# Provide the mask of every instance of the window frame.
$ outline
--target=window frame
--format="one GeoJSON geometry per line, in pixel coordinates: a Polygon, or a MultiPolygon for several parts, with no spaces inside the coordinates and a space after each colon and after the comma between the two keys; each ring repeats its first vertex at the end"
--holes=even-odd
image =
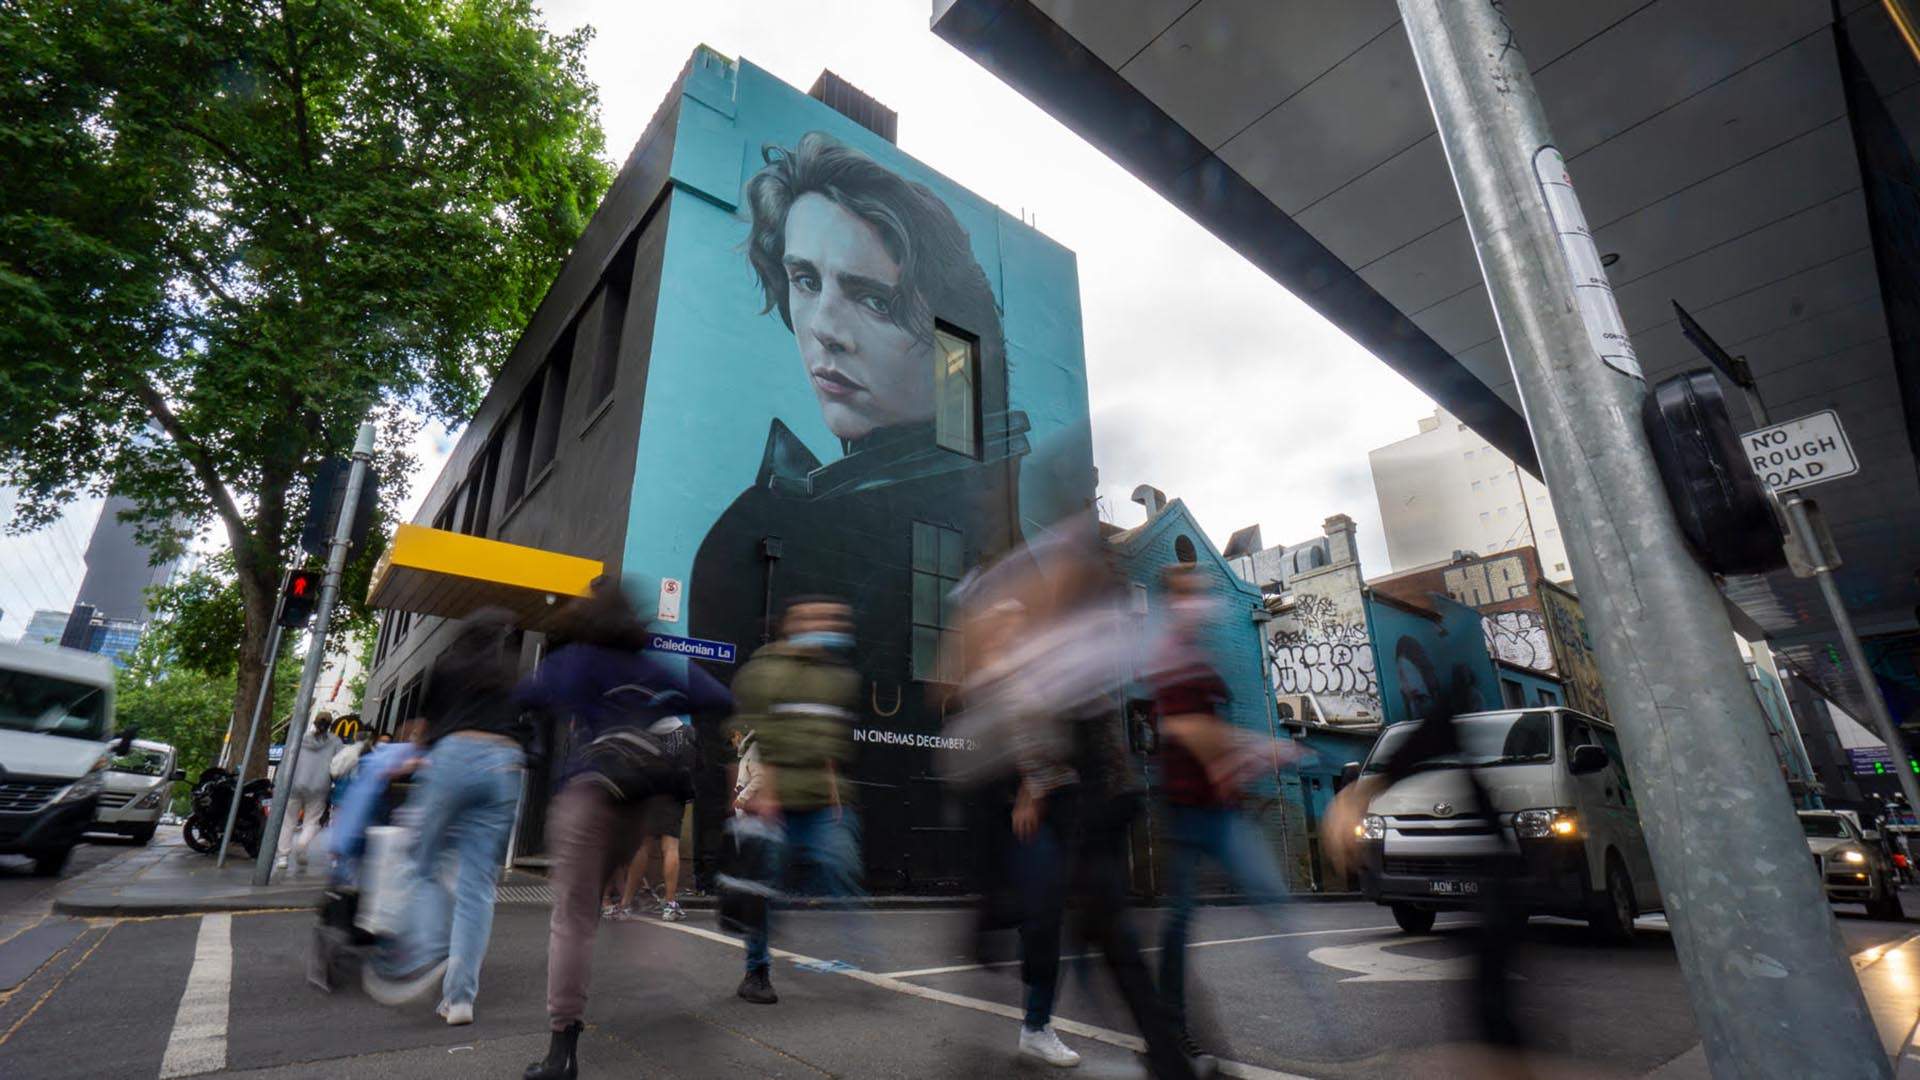
{"type": "Polygon", "coordinates": [[[961,530],[922,519],[912,519],[909,524],[907,568],[909,572],[909,633],[908,650],[909,672],[913,681],[952,684],[958,683],[958,671],[941,669],[942,662],[957,663],[960,641],[957,606],[952,603],[952,594],[966,570],[965,533],[961,530]],[[930,671],[923,671],[919,659],[922,631],[931,631],[934,636],[935,653],[930,671]],[[923,621],[918,596],[924,586],[933,588],[934,622],[923,621]],[[923,559],[919,542],[924,529],[931,535],[932,551],[923,559]],[[950,543],[955,554],[951,565],[944,557],[950,543]]]}
{"type": "Polygon", "coordinates": [[[941,448],[975,460],[981,460],[984,450],[981,380],[982,370],[980,345],[978,336],[937,318],[934,323],[933,353],[935,365],[934,402],[935,444],[941,448]],[[949,382],[947,358],[950,354],[941,342],[944,337],[964,346],[967,356],[967,399],[965,406],[967,446],[953,445],[944,429],[947,419],[947,397],[949,382]]]}

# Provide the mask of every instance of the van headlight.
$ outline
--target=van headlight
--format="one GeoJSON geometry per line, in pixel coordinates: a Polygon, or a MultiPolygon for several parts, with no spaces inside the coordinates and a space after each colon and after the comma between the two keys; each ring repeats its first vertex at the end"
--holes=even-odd
{"type": "Polygon", "coordinates": [[[1845,862],[1851,864],[1864,864],[1867,860],[1866,855],[1862,851],[1855,849],[1847,849],[1840,853],[1839,858],[1845,862]]]}
{"type": "Polygon", "coordinates": [[[1358,839],[1373,841],[1383,840],[1385,831],[1385,825],[1383,816],[1367,813],[1355,827],[1355,834],[1358,839]]]}
{"type": "Polygon", "coordinates": [[[105,758],[85,775],[61,791],[53,800],[54,805],[70,803],[98,796],[104,788],[105,758]]]}
{"type": "Polygon", "coordinates": [[[140,798],[134,805],[134,809],[146,810],[156,807],[160,804],[164,792],[163,788],[156,787],[140,798]]]}
{"type": "Polygon", "coordinates": [[[1513,825],[1517,836],[1524,839],[1545,839],[1550,838],[1573,839],[1581,835],[1576,812],[1566,808],[1538,808],[1519,811],[1513,815],[1513,825]]]}

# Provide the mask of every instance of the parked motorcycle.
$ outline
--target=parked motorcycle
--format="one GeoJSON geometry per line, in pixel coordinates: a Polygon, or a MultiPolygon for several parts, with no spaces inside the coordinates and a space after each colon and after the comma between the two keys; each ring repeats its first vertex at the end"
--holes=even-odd
{"type": "MultiPolygon", "coordinates": [[[[204,769],[190,795],[191,812],[183,826],[183,835],[188,847],[204,854],[217,852],[234,794],[236,778],[230,770],[215,766],[204,769]]],[[[273,782],[260,777],[240,788],[241,811],[235,816],[233,842],[251,858],[257,856],[267,819],[273,782]]]]}

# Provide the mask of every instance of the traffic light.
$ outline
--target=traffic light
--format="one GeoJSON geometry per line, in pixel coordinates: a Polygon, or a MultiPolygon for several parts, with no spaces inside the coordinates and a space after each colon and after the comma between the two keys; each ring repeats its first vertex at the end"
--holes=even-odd
{"type": "Polygon", "coordinates": [[[290,628],[303,628],[311,617],[317,604],[321,583],[321,572],[316,570],[294,570],[289,573],[283,597],[282,612],[278,625],[290,628]]]}

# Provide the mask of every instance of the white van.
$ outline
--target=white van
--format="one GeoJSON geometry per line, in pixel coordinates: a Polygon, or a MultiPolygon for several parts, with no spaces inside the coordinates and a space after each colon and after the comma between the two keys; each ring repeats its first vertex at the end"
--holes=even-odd
{"type": "Polygon", "coordinates": [[[16,643],[0,643],[0,852],[32,856],[37,874],[57,875],[82,834],[92,827],[113,750],[123,752],[131,747],[131,734],[112,742],[114,671],[108,659],[82,651],[16,643]]]}
{"type": "Polygon", "coordinates": [[[184,779],[184,773],[175,767],[175,750],[166,743],[136,739],[125,752],[117,752],[112,756],[100,798],[94,830],[128,836],[142,844],[149,843],[170,800],[174,783],[184,779]]]}
{"type": "MultiPolygon", "coordinates": [[[[1364,896],[1392,908],[1397,923],[1410,933],[1430,931],[1437,911],[1476,907],[1498,857],[1516,858],[1517,875],[1507,880],[1516,915],[1544,914],[1586,919],[1605,940],[1631,941],[1634,915],[1660,909],[1662,904],[1615,731],[1607,723],[1561,707],[1466,714],[1455,718],[1462,750],[1432,763],[1373,798],[1358,830],[1361,838],[1360,879],[1364,896]],[[1492,803],[1495,827],[1477,815],[1469,777],[1476,777],[1492,803]]],[[[1415,728],[1411,723],[1386,727],[1361,771],[1377,772],[1415,728]]]]}

